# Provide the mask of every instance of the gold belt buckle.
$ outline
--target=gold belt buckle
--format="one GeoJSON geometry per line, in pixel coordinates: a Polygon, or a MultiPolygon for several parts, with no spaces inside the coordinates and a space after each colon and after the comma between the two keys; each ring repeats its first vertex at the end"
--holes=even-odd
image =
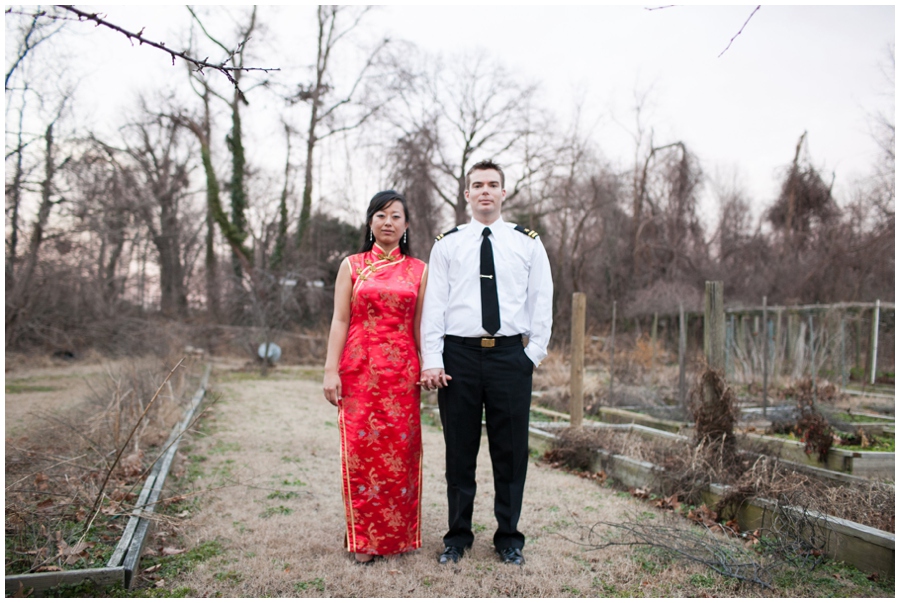
{"type": "Polygon", "coordinates": [[[495,339],[491,338],[482,338],[481,341],[481,347],[484,348],[491,348],[495,347],[495,339]]]}

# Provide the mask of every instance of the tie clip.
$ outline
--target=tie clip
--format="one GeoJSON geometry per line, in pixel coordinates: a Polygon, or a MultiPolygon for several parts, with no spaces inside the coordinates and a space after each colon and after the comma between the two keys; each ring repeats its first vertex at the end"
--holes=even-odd
{"type": "Polygon", "coordinates": [[[493,279],[493,276],[495,275],[483,275],[482,273],[481,278],[486,278],[493,279]]]}

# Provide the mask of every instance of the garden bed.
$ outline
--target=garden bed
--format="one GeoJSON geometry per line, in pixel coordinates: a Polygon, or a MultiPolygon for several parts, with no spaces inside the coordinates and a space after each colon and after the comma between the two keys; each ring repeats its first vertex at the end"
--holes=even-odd
{"type": "MultiPolygon", "coordinates": [[[[6,592],[41,592],[53,586],[88,581],[98,584],[116,584],[127,587],[130,568],[120,560],[111,567],[109,562],[118,541],[120,550],[132,552],[139,558],[143,540],[122,543],[123,531],[131,535],[124,522],[135,523],[142,510],[131,516],[134,504],[152,514],[153,503],[137,492],[147,476],[158,481],[157,495],[166,477],[154,469],[171,460],[177,446],[177,438],[187,425],[175,425],[184,408],[184,402],[199,375],[181,364],[177,372],[166,373],[161,367],[176,365],[168,361],[148,360],[140,363],[106,368],[102,378],[91,386],[92,396],[63,416],[55,432],[39,422],[23,429],[19,438],[7,438],[6,592]],[[68,433],[80,433],[83,439],[62,437],[68,433]]],[[[196,393],[189,404],[195,408],[196,393]]]]}
{"type": "MultiPolygon", "coordinates": [[[[788,512],[802,512],[813,519],[812,525],[825,534],[824,552],[829,557],[846,562],[863,571],[878,573],[883,576],[894,576],[894,533],[837,517],[801,505],[794,511],[782,503],[781,509],[788,508],[788,512]]],[[[663,496],[667,494],[668,469],[644,459],[596,448],[590,450],[587,470],[596,473],[601,472],[626,488],[646,490],[652,488],[661,488],[663,496]]],[[[764,496],[753,496],[744,499],[733,514],[741,529],[747,531],[770,527],[777,515],[775,511],[776,503],[764,496]]],[[[536,424],[531,427],[529,442],[531,447],[542,454],[553,449],[560,439],[554,432],[566,427],[563,422],[551,424],[536,424]]],[[[728,493],[729,487],[708,483],[700,492],[700,497],[709,504],[719,502],[728,493]]],[[[845,478],[857,482],[842,490],[850,490],[857,503],[863,502],[860,481],[846,475],[845,478]]],[[[631,426],[638,440],[645,441],[655,436],[646,428],[631,426]]],[[[659,437],[669,448],[683,437],[658,431],[659,437]]],[[[890,489],[889,521],[881,521],[893,530],[893,486],[877,486],[890,489]]],[[[640,444],[622,442],[618,444],[633,451],[642,449],[640,444]]],[[[606,431],[626,432],[619,427],[605,426],[606,431]]],[[[597,424],[590,427],[596,430],[597,424]]]]}

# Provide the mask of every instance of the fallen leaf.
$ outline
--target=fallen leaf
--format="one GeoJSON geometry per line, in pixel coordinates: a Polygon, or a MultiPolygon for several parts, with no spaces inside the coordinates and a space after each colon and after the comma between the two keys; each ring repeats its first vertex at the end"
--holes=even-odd
{"type": "Polygon", "coordinates": [[[669,497],[659,499],[655,502],[655,506],[664,509],[670,509],[674,510],[679,503],[677,493],[669,497]]]}
{"type": "Polygon", "coordinates": [[[650,494],[649,490],[641,488],[632,488],[628,490],[633,496],[640,499],[644,499],[649,498],[650,494]]]}
{"type": "Polygon", "coordinates": [[[157,564],[143,570],[143,573],[147,574],[152,573],[156,571],[161,568],[161,564],[157,564]]]}
{"type": "Polygon", "coordinates": [[[402,573],[400,570],[396,569],[391,569],[387,572],[390,574],[394,575],[402,573]]]}
{"type": "Polygon", "coordinates": [[[37,504],[37,509],[39,510],[43,510],[53,506],[54,502],[51,498],[47,498],[37,504]]]}
{"type": "Polygon", "coordinates": [[[48,486],[48,476],[45,474],[40,472],[35,475],[34,482],[35,487],[39,490],[46,490],[48,486]]]}
{"type": "Polygon", "coordinates": [[[75,517],[76,521],[80,523],[83,522],[86,517],[86,513],[85,513],[84,509],[78,509],[80,510],[76,511],[75,517]]]}
{"type": "Polygon", "coordinates": [[[62,571],[62,568],[52,565],[48,565],[50,566],[43,566],[37,569],[36,572],[55,572],[62,571]]]}
{"type": "Polygon", "coordinates": [[[85,558],[88,556],[87,549],[94,545],[93,543],[81,542],[71,546],[60,540],[58,542],[59,554],[61,558],[64,558],[64,563],[67,565],[71,565],[75,563],[81,558],[85,558]]]}
{"type": "Polygon", "coordinates": [[[180,549],[173,547],[163,547],[160,553],[164,556],[169,556],[179,554],[185,552],[185,549],[180,549]]]}
{"type": "Polygon", "coordinates": [[[877,572],[867,576],[868,580],[873,581],[878,581],[880,578],[879,574],[877,572]]]}
{"type": "Polygon", "coordinates": [[[32,594],[34,589],[30,588],[27,592],[24,591],[24,587],[23,583],[19,580],[19,586],[16,592],[12,596],[12,598],[24,598],[28,597],[32,594]]]}
{"type": "Polygon", "coordinates": [[[165,580],[163,579],[160,580],[154,583],[154,586],[157,588],[161,588],[165,586],[165,580]]]}
{"type": "Polygon", "coordinates": [[[132,500],[136,498],[136,494],[129,492],[123,492],[117,488],[109,495],[110,499],[117,502],[128,501],[132,500]]]}

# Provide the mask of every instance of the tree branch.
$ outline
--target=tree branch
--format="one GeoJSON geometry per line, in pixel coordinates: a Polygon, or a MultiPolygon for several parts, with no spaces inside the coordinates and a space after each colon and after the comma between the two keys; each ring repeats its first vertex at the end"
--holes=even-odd
{"type": "Polygon", "coordinates": [[[267,73],[271,71],[279,71],[279,68],[235,67],[226,67],[227,62],[231,60],[231,56],[220,64],[209,63],[206,59],[202,60],[196,59],[184,53],[167,48],[163,42],[154,42],[143,37],[143,29],[138,33],[131,32],[100,17],[98,13],[87,13],[72,6],[58,5],[58,7],[74,13],[79,17],[78,21],[94,21],[98,26],[103,26],[123,34],[131,41],[138,41],[141,45],[146,44],[170,54],[174,66],[175,59],[179,58],[196,66],[198,71],[208,68],[221,72],[228,79],[240,94],[238,84],[231,72],[263,71],[267,73]]]}
{"type": "Polygon", "coordinates": [[[755,14],[761,7],[761,5],[757,5],[751,13],[738,32],[733,36],[724,50],[719,54],[717,58],[719,58],[729,49],[733,42],[743,31],[746,26],[755,14]]]}

